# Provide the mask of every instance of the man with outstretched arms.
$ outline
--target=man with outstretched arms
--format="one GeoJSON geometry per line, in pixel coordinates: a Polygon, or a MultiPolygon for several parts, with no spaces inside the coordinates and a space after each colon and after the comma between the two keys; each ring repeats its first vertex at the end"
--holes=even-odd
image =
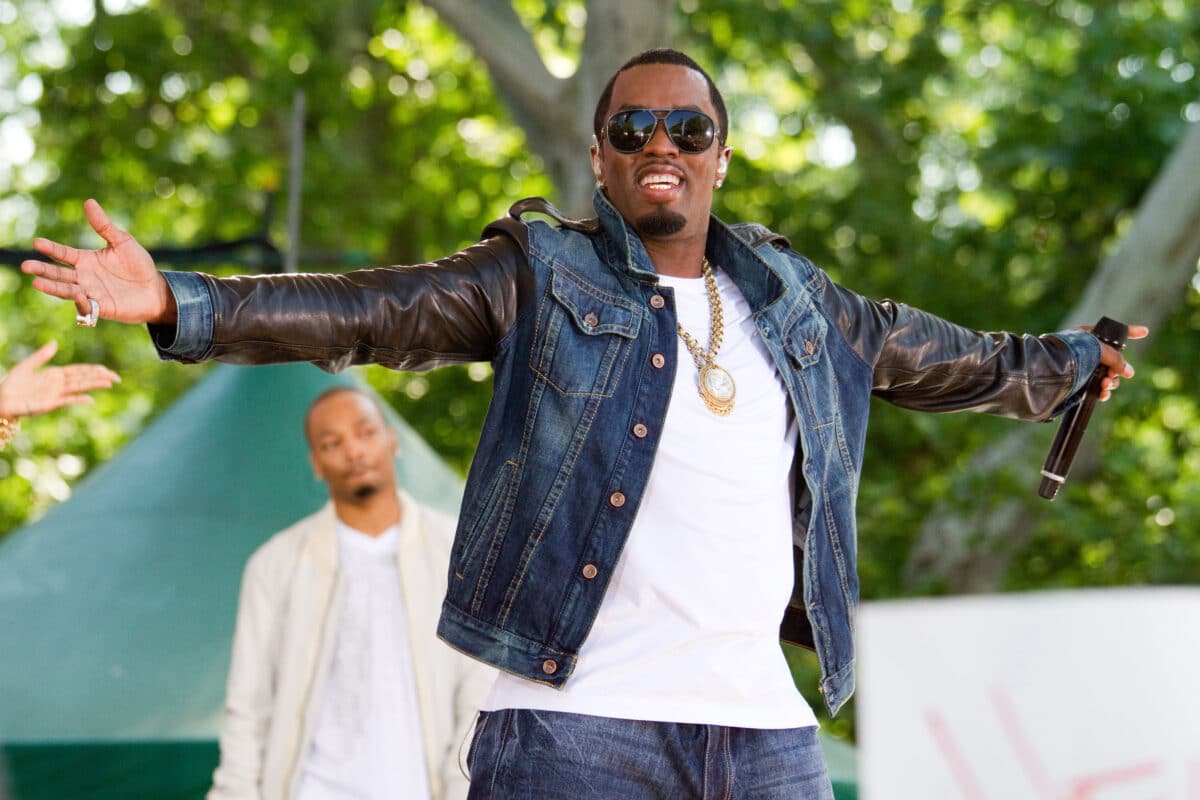
{"type": "Polygon", "coordinates": [[[778,235],[756,224],[730,225],[711,215],[712,198],[729,171],[728,121],[721,95],[705,71],[682,52],[652,49],[632,59],[613,76],[596,106],[591,159],[597,182],[594,219],[564,220],[539,198],[519,202],[472,247],[432,264],[347,273],[222,279],[157,271],[146,253],[89,201],[87,216],[109,246],[85,252],[38,240],[38,250],[74,269],[29,262],[38,289],[84,306],[94,298],[105,318],[147,323],[162,356],[188,362],[213,358],[241,364],[304,359],[330,370],[368,361],[408,370],[482,359],[494,365],[494,394],[468,480],[438,632],[452,646],[503,670],[482,712],[470,755],[472,797],[673,797],[831,798],[832,791],[815,734],[816,717],[796,690],[778,643],[781,637],[814,649],[822,667],[821,693],[834,713],[853,691],[853,621],[858,599],[854,512],[871,394],[903,407],[927,411],[972,410],[1028,419],[1048,419],[1072,405],[1098,363],[1109,366],[1104,396],[1132,371],[1118,352],[1080,329],[1037,337],[972,331],[899,303],[871,301],[834,283],[778,235]],[[524,211],[549,212],[557,224],[522,220],[524,211]]]}

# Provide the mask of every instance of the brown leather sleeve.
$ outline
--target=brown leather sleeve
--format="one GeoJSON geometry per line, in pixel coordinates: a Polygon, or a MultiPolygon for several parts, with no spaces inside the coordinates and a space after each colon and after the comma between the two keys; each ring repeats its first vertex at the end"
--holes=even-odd
{"type": "Polygon", "coordinates": [[[524,226],[512,220],[501,220],[488,227],[485,240],[444,259],[415,266],[394,266],[336,274],[273,275],[217,279],[205,275],[213,304],[213,340],[209,358],[248,365],[306,360],[333,372],[353,364],[376,363],[397,369],[423,370],[454,363],[491,360],[498,344],[515,323],[532,291],[532,278],[525,252],[524,226]]]}
{"type": "Polygon", "coordinates": [[[1055,334],[1040,336],[980,332],[957,325],[929,313],[893,301],[872,301],[827,281],[822,298],[840,332],[874,371],[873,393],[904,408],[934,412],[968,410],[1035,420],[1048,419],[1069,395],[1075,384],[1077,363],[1069,345],[1055,334]]]}

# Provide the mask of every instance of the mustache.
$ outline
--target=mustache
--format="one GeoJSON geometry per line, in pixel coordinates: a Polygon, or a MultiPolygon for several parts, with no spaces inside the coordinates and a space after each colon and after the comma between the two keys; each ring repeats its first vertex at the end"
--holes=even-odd
{"type": "Polygon", "coordinates": [[[355,461],[346,467],[342,473],[342,477],[349,477],[356,473],[368,470],[376,467],[375,463],[366,461],[355,461]]]}
{"type": "Polygon", "coordinates": [[[657,166],[665,166],[678,168],[678,162],[672,159],[660,157],[651,157],[646,159],[642,167],[639,168],[638,173],[639,175],[651,168],[657,166]]]}

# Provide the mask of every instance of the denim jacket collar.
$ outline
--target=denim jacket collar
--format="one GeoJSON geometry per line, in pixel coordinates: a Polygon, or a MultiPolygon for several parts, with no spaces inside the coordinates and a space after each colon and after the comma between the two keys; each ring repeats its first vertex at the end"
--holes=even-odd
{"type": "Polygon", "coordinates": [[[657,282],[657,274],[653,267],[653,263],[641,240],[611,203],[601,189],[597,188],[593,196],[593,206],[596,211],[606,246],[610,248],[609,259],[610,265],[619,272],[640,281],[657,282]]]}
{"type": "MultiPolygon", "coordinates": [[[[706,251],[711,261],[729,274],[757,315],[787,294],[786,284],[769,264],[727,225],[714,215],[710,215],[706,251]]],[[[658,276],[651,259],[640,238],[598,187],[592,199],[606,246],[610,247],[610,263],[613,268],[637,280],[657,282],[658,276]]]]}

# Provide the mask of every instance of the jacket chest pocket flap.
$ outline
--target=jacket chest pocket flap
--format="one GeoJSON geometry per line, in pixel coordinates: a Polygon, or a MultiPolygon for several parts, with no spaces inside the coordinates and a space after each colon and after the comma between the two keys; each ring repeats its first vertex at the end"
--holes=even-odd
{"type": "Polygon", "coordinates": [[[784,347],[792,363],[800,369],[807,369],[821,360],[825,348],[826,322],[819,315],[809,314],[796,322],[787,331],[783,339],[784,347]]]}
{"type": "Polygon", "coordinates": [[[641,311],[629,298],[609,293],[555,271],[539,307],[534,346],[531,352],[531,369],[560,394],[608,397],[614,393],[640,327],[641,311]]]}
{"type": "Polygon", "coordinates": [[[783,344],[789,360],[796,369],[794,374],[799,391],[797,402],[803,404],[802,413],[812,427],[820,432],[824,441],[828,431],[832,431],[838,411],[841,407],[837,384],[827,350],[827,322],[819,315],[809,314],[802,317],[788,329],[783,338],[783,344]],[[827,362],[821,369],[815,369],[823,359],[827,362]]]}

